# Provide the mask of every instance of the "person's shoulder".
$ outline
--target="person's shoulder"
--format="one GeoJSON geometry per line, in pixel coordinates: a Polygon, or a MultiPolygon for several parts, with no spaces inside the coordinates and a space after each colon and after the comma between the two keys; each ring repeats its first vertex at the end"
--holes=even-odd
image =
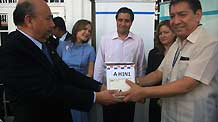
{"type": "Polygon", "coordinates": [[[150,53],[159,53],[161,51],[157,48],[155,47],[148,52],[150,53]]]}
{"type": "Polygon", "coordinates": [[[148,52],[154,52],[158,51],[158,48],[155,47],[148,52]]]}
{"type": "Polygon", "coordinates": [[[60,41],[58,46],[62,48],[64,48],[72,42],[69,40],[67,41],[60,41]]]}
{"type": "Polygon", "coordinates": [[[62,45],[66,45],[70,43],[70,39],[69,41],[60,41],[59,44],[62,45]]]}
{"type": "Polygon", "coordinates": [[[214,36],[216,35],[214,35],[206,30],[206,29],[202,27],[202,31],[200,35],[204,36],[208,38],[213,41],[218,41],[218,39],[214,36]]]}
{"type": "Polygon", "coordinates": [[[13,31],[8,34],[8,36],[18,35],[19,34],[17,30],[15,31],[13,31]]]}
{"type": "Polygon", "coordinates": [[[20,32],[17,30],[16,31],[12,31],[10,34],[9,32],[8,39],[13,38],[17,38],[25,36],[20,32]]]}
{"type": "Polygon", "coordinates": [[[15,31],[14,31],[10,33],[9,34],[6,39],[5,43],[8,44],[6,43],[10,44],[13,43],[15,45],[21,42],[18,40],[22,40],[23,41],[28,39],[26,36],[17,30],[15,31]]]}
{"type": "Polygon", "coordinates": [[[129,32],[129,36],[133,38],[132,39],[143,42],[142,36],[141,38],[139,35],[138,35],[132,32],[129,32]]]}
{"type": "Polygon", "coordinates": [[[94,51],[94,47],[92,46],[88,43],[84,43],[83,46],[87,49],[92,51],[93,49],[94,51]]]}
{"type": "Polygon", "coordinates": [[[93,47],[88,43],[83,43],[83,45],[82,43],[83,47],[88,48],[89,49],[93,47]]]}
{"type": "Polygon", "coordinates": [[[160,57],[158,58],[164,57],[164,53],[161,51],[159,50],[161,49],[159,49],[155,47],[156,48],[154,48],[149,51],[149,57],[160,57]]]}
{"type": "Polygon", "coordinates": [[[66,36],[65,41],[67,41],[71,40],[72,34],[71,33],[67,31],[67,35],[66,36]]]}
{"type": "MultiPolygon", "coordinates": [[[[6,39],[2,45],[3,48],[4,46],[4,49],[12,51],[17,50],[21,50],[26,49],[25,46],[29,46],[30,43],[28,42],[30,42],[28,37],[21,33],[21,32],[17,30],[15,31],[14,31],[8,34],[7,38],[6,39]]],[[[17,53],[18,53],[18,51],[14,51],[17,53]]]]}
{"type": "Polygon", "coordinates": [[[213,43],[217,43],[218,41],[218,39],[215,38],[215,35],[214,35],[207,30],[202,26],[198,27],[188,38],[192,38],[190,39],[194,40],[194,42],[204,43],[205,45],[208,44],[213,43]],[[207,40],[205,43],[205,38],[207,40]]]}

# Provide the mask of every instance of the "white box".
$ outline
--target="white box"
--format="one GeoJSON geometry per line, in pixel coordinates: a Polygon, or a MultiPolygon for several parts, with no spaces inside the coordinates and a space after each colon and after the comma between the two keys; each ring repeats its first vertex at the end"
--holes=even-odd
{"type": "Polygon", "coordinates": [[[130,80],[135,83],[135,64],[131,62],[129,63],[108,63],[107,61],[106,66],[106,77],[107,85],[107,89],[112,90],[117,90],[126,91],[131,87],[125,82],[127,78],[129,80],[130,80]]]}

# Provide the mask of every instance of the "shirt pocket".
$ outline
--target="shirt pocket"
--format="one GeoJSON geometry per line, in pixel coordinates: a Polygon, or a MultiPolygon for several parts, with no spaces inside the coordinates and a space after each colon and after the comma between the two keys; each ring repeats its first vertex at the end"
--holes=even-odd
{"type": "Polygon", "coordinates": [[[185,73],[190,63],[190,61],[188,60],[179,60],[178,65],[178,69],[179,73],[178,71],[179,75],[180,76],[184,76],[185,73]]]}

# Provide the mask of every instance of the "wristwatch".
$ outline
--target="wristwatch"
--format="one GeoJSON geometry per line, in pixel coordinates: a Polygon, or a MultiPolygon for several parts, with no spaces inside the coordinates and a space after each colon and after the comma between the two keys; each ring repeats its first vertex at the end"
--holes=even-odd
{"type": "Polygon", "coordinates": [[[140,85],[140,81],[137,79],[135,79],[135,83],[138,85],[140,85]]]}

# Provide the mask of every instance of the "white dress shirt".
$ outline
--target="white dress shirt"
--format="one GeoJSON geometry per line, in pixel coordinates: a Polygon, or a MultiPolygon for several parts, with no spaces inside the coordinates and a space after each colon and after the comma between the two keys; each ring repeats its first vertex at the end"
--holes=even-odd
{"type": "Polygon", "coordinates": [[[59,38],[59,41],[61,42],[65,41],[66,37],[68,33],[67,31],[64,35],[63,34],[61,38],[59,38]]]}
{"type": "Polygon", "coordinates": [[[145,72],[145,53],[143,40],[134,34],[130,32],[126,38],[127,39],[122,40],[119,38],[117,32],[107,35],[102,37],[99,48],[97,54],[94,71],[94,79],[100,82],[105,83],[105,66],[106,68],[105,62],[114,62],[121,63],[130,62],[134,62],[135,64],[135,75],[136,77],[141,76],[143,76],[145,72]]]}

